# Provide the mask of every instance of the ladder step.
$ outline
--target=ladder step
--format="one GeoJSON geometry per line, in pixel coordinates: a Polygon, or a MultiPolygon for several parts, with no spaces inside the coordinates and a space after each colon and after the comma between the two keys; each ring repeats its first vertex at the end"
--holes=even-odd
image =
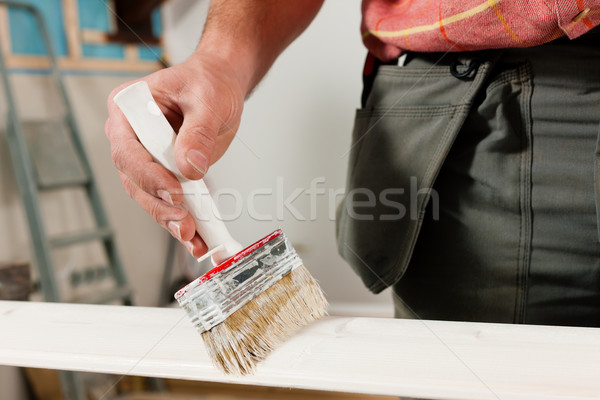
{"type": "Polygon", "coordinates": [[[73,179],[69,181],[56,182],[50,183],[51,184],[42,182],[38,183],[38,187],[40,190],[47,191],[57,190],[64,189],[73,188],[84,187],[90,184],[90,180],[86,177],[78,179],[73,179]]]}
{"type": "Polygon", "coordinates": [[[38,186],[42,189],[75,186],[88,183],[90,179],[83,162],[82,156],[78,151],[73,140],[71,129],[66,120],[62,119],[22,121],[21,125],[30,153],[38,186]]]}
{"type": "Polygon", "coordinates": [[[117,300],[125,300],[132,295],[132,288],[125,286],[123,286],[99,292],[84,296],[74,298],[71,302],[75,303],[96,304],[103,304],[111,302],[117,300]]]}
{"type": "Polygon", "coordinates": [[[70,281],[71,287],[76,287],[80,285],[89,284],[101,281],[108,278],[112,276],[112,271],[110,266],[106,265],[93,265],[81,269],[75,270],[70,273],[70,281]]]}
{"type": "Polygon", "coordinates": [[[85,242],[97,240],[103,240],[107,239],[111,237],[113,233],[111,229],[106,227],[101,227],[91,230],[71,233],[55,236],[49,239],[50,245],[53,247],[63,247],[85,242]]]}

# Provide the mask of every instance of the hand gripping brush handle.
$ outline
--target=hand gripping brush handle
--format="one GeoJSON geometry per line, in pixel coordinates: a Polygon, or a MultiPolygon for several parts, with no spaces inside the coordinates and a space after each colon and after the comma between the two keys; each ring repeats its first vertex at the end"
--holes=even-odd
{"type": "Polygon", "coordinates": [[[115,96],[114,101],[121,109],[141,142],[157,161],[173,173],[180,181],[184,194],[184,204],[195,219],[197,232],[207,245],[215,263],[221,263],[174,294],[174,295],[200,333],[215,364],[228,373],[243,374],[252,372],[256,364],[265,359],[271,350],[293,333],[302,327],[326,314],[327,303],[321,289],[303,265],[300,258],[283,232],[278,230],[244,249],[231,237],[219,215],[203,181],[191,181],[182,176],[175,163],[173,148],[176,135],[154,100],[147,84],[141,81],[124,89],[115,96]]]}
{"type": "Polygon", "coordinates": [[[154,100],[146,82],[140,81],[124,89],[114,97],[114,101],[123,112],[143,146],[148,150],[155,160],[175,175],[181,184],[184,196],[184,204],[195,221],[196,230],[208,247],[208,252],[199,261],[211,255],[215,265],[221,263],[242,250],[242,246],[231,236],[221,218],[218,211],[206,186],[202,180],[189,180],[181,174],[176,164],[174,153],[174,146],[176,135],[169,123],[154,100]]]}

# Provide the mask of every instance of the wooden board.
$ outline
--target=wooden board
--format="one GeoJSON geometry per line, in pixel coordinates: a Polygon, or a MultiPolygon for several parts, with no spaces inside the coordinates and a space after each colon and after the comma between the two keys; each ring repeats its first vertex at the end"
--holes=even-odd
{"type": "Polygon", "coordinates": [[[200,337],[191,326],[180,309],[81,305],[0,301],[0,364],[206,381],[426,398],[494,400],[527,399],[600,399],[600,329],[407,320],[331,317],[315,323],[288,341],[265,362],[254,376],[239,378],[224,375],[211,366],[200,337]]]}

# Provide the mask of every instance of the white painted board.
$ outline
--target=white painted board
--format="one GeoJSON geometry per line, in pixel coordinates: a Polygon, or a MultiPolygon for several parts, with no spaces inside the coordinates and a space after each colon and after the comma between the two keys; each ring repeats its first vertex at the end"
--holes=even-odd
{"type": "Polygon", "coordinates": [[[600,329],[410,320],[355,318],[326,318],[305,329],[282,346],[260,367],[255,375],[241,378],[223,375],[211,365],[200,337],[187,320],[182,310],[153,308],[0,301],[0,364],[9,365],[246,384],[441,399],[509,400],[514,399],[600,399],[600,329]]]}

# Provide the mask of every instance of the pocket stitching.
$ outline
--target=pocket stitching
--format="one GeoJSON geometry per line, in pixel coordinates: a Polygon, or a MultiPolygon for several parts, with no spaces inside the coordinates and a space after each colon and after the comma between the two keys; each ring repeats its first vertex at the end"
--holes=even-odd
{"type": "Polygon", "coordinates": [[[440,116],[451,115],[454,111],[457,105],[444,105],[440,106],[411,106],[391,107],[387,108],[383,107],[378,107],[367,109],[363,109],[357,110],[357,118],[362,118],[387,117],[420,118],[435,116],[440,116]]]}

